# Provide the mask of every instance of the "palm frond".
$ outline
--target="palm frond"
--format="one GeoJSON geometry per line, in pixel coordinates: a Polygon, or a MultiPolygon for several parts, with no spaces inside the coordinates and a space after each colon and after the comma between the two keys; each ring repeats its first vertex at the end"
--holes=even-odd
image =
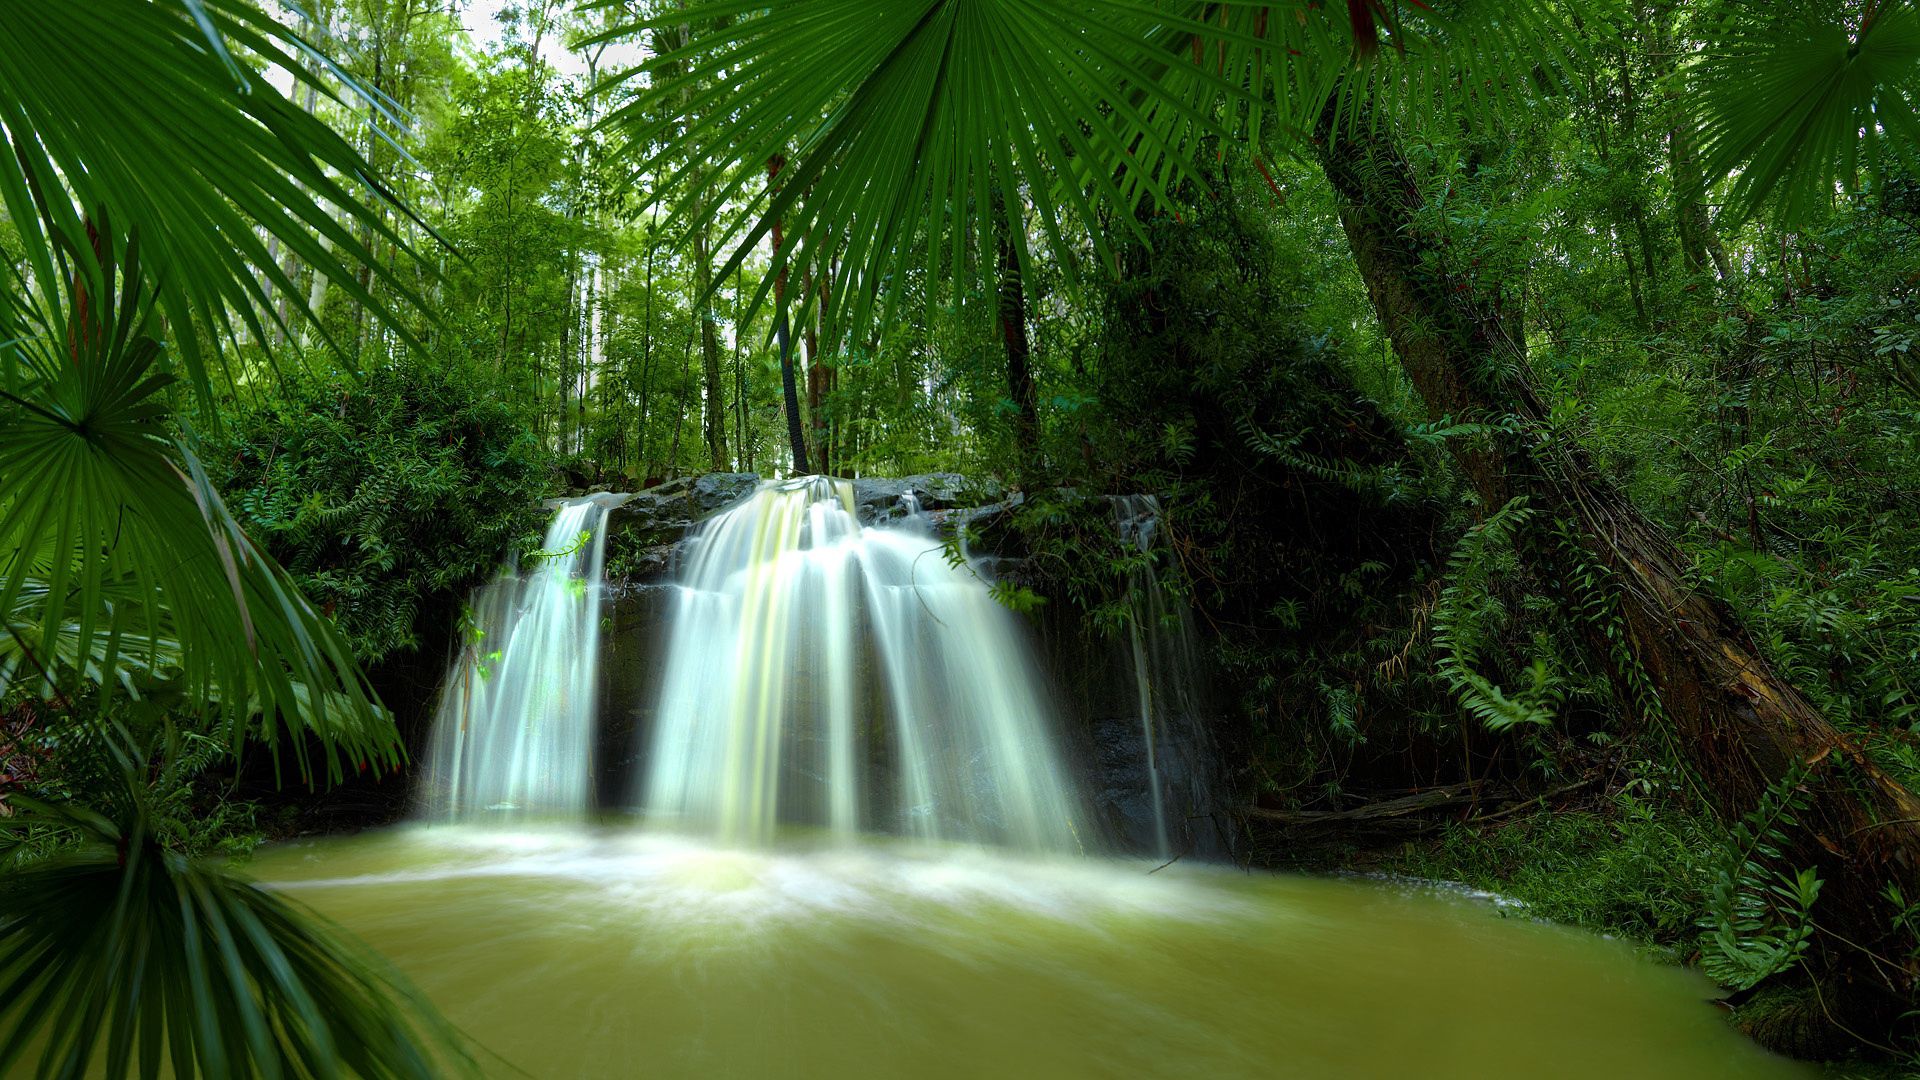
{"type": "Polygon", "coordinates": [[[1339,112],[1356,69],[1393,91],[1372,96],[1436,114],[1449,99],[1509,109],[1583,48],[1576,25],[1548,0],[1444,4],[1444,11],[1356,0],[1340,15],[1317,3],[1150,3],[1145,0],[712,0],[610,30],[595,40],[663,31],[682,41],[601,88],[647,78],[648,88],[605,120],[624,129],[636,173],[662,177],[651,202],[697,192],[674,220],[685,231],[720,225],[729,260],[715,278],[721,280],[780,222],[797,241],[783,246],[752,304],[757,310],[786,266],[822,265],[822,252],[839,261],[792,305],[812,304],[826,291],[840,332],[857,338],[877,315],[885,322],[904,282],[919,274],[927,295],[991,296],[997,237],[1006,235],[1027,267],[1030,232],[1072,289],[1089,252],[1105,268],[1117,265],[1103,222],[1148,241],[1135,216],[1143,202],[1166,209],[1181,182],[1204,183],[1189,165],[1208,137],[1233,137],[1244,120],[1256,141],[1270,134],[1297,144],[1313,136],[1330,101],[1339,112]],[[776,156],[788,162],[771,192],[756,183],[776,156]],[[997,221],[996,205],[1032,209],[997,221]],[[721,217],[729,202],[746,206],[744,215],[721,217]]]}
{"type": "MultiPolygon", "coordinates": [[[[1550,0],[1450,0],[1404,4],[1365,0],[1333,5],[1304,1],[1279,4],[1226,2],[1207,4],[1199,19],[1210,28],[1199,32],[1163,31],[1153,44],[1166,60],[1156,91],[1186,100],[1194,109],[1244,108],[1242,135],[1260,152],[1269,146],[1290,152],[1320,138],[1338,138],[1355,125],[1389,119],[1402,131],[1512,124],[1592,57],[1594,42],[1611,33],[1619,4],[1607,0],[1570,5],[1550,0]],[[1217,87],[1223,82],[1246,93],[1221,100],[1217,87]]],[[[1180,132],[1167,132],[1167,142],[1185,144],[1180,132]]]]}
{"type": "Polygon", "coordinates": [[[342,758],[380,768],[398,763],[396,730],[375,701],[339,632],[299,594],[284,572],[250,542],[228,512],[190,449],[169,433],[164,352],[150,333],[153,312],[136,243],[115,262],[102,232],[100,262],[91,249],[74,255],[85,267],[55,292],[55,317],[32,319],[33,334],[0,345],[8,382],[0,392],[0,606],[8,647],[0,652],[0,673],[55,696],[81,682],[97,682],[106,694],[135,691],[131,673],[166,671],[196,698],[220,704],[234,742],[255,733],[277,751],[285,731],[301,775],[313,776],[306,735],[318,736],[328,777],[343,776],[342,758]],[[120,290],[88,293],[88,279],[120,290]]]}
{"type": "Polygon", "coordinates": [[[1,824],[8,833],[33,828],[62,830],[76,840],[64,854],[27,863],[0,876],[0,1074],[31,1061],[33,1075],[64,1078],[91,1075],[104,1063],[106,1076],[209,1076],[421,1078],[473,1072],[473,1063],[456,1034],[423,997],[376,956],[307,910],[221,870],[191,862],[158,842],[143,796],[139,761],[123,736],[99,740],[113,755],[119,793],[98,806],[10,797],[18,812],[1,824]]]}
{"type": "MultiPolygon", "coordinates": [[[[775,269],[820,263],[822,251],[836,255],[838,271],[815,282],[847,316],[835,324],[857,335],[911,273],[949,280],[963,295],[990,296],[999,231],[1005,228],[1023,263],[1029,260],[1027,223],[995,221],[993,206],[1031,203],[1036,231],[1055,262],[1076,265],[1084,242],[1103,263],[1114,257],[1092,222],[1098,206],[1124,203],[1123,182],[1160,194],[1185,166],[1157,142],[1157,128],[1116,88],[1153,84],[1143,43],[1164,26],[1202,27],[1189,17],[1137,0],[933,0],[877,4],[864,0],[752,3],[718,0],[611,30],[604,38],[691,27],[683,43],[609,83],[608,91],[638,77],[653,79],[647,91],[611,113],[606,122],[626,128],[635,172],[669,177],[651,201],[698,189],[699,210],[676,221],[682,230],[720,225],[731,256],[714,278],[722,281],[780,221],[794,241],[782,247],[775,269]],[[758,185],[769,159],[787,159],[773,192],[758,185]],[[721,207],[732,199],[750,213],[722,220],[721,207]]],[[[1210,117],[1168,98],[1160,104],[1205,127],[1210,117]]],[[[753,305],[763,303],[778,274],[768,274],[753,305]]]]}
{"type": "Polygon", "coordinates": [[[1895,162],[1913,168],[1920,133],[1920,11],[1911,0],[1876,0],[1865,4],[1835,0],[1796,0],[1780,4],[1725,3],[1705,27],[1706,51],[1690,72],[1698,113],[1698,137],[1708,182],[1731,176],[1729,199],[1736,217],[1750,216],[1772,199],[1787,220],[1803,219],[1812,209],[1829,204],[1841,189],[1857,189],[1864,173],[1880,173],[1895,162]]]}
{"type": "MultiPolygon", "coordinates": [[[[86,249],[110,220],[116,250],[136,231],[146,247],[144,260],[190,381],[204,405],[211,397],[209,372],[225,366],[204,354],[194,330],[197,324],[228,340],[269,341],[282,304],[296,322],[313,320],[303,292],[269,253],[269,237],[406,338],[410,334],[398,310],[361,285],[360,270],[370,271],[405,308],[418,307],[418,298],[362,241],[377,236],[408,257],[413,253],[387,216],[405,213],[354,145],[272,85],[264,71],[276,67],[326,98],[394,119],[388,102],[341,71],[295,32],[261,12],[251,0],[89,0],[83,3],[10,3],[0,14],[0,123],[9,151],[0,155],[0,206],[19,233],[40,306],[56,307],[56,293],[72,276],[71,253],[86,249]]],[[[0,338],[32,300],[0,295],[0,338]]]]}

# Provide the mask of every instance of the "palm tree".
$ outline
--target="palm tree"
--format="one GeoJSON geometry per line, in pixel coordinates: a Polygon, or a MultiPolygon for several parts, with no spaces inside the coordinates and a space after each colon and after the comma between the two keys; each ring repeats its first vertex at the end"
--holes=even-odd
{"type": "MultiPolygon", "coordinates": [[[[1607,2],[1301,3],[1142,3],[1135,0],[758,0],[714,0],[673,14],[707,29],[628,76],[683,70],[709,89],[681,99],[661,80],[613,117],[630,128],[636,148],[664,135],[656,160],[702,160],[711,198],[679,227],[708,228],[720,203],[739,199],[757,209],[721,237],[735,264],[777,222],[799,240],[777,252],[773,269],[818,263],[822,237],[843,238],[836,279],[819,283],[851,334],[890,320],[909,274],[947,283],[950,296],[991,295],[994,272],[1035,259],[1023,214],[995,220],[995,192],[1019,193],[1030,206],[1039,244],[1069,282],[1117,265],[1106,227],[1145,245],[1136,209],[1178,210],[1177,192],[1206,186],[1188,161],[1213,139],[1244,139],[1260,154],[1275,146],[1317,160],[1333,187],[1358,269],[1404,369],[1435,415],[1484,418],[1496,433],[1453,450],[1488,511],[1530,500],[1541,532],[1527,545],[1552,580],[1589,581],[1591,645],[1626,712],[1676,748],[1711,805],[1732,819],[1809,761],[1810,808],[1788,859],[1827,878],[1819,915],[1823,986],[1849,989],[1842,1006],[1885,1017],[1920,975],[1883,912],[1882,888],[1920,889],[1920,800],[1884,773],[1760,658],[1734,613],[1688,584],[1687,561],[1670,537],[1608,482],[1564,435],[1552,435],[1517,341],[1466,282],[1436,279],[1414,226],[1423,198],[1399,139],[1428,124],[1500,123],[1567,85],[1614,13],[1607,2]],[[782,185],[769,191],[752,183],[759,162],[791,145],[782,185]],[[1013,240],[1013,260],[996,259],[997,230],[1013,240]]],[[[1732,216],[1801,212],[1920,146],[1920,16],[1911,0],[1802,1],[1783,5],[1708,4],[1704,40],[1686,68],[1704,180],[1728,182],[1732,216]]]]}
{"type": "Polygon", "coordinates": [[[247,0],[95,0],[80,4],[13,4],[0,13],[0,201],[22,247],[9,253],[0,311],[0,696],[44,698],[65,755],[90,746],[105,756],[106,790],[92,803],[9,796],[0,901],[0,1073],[38,1046],[38,1075],[81,1076],[103,1052],[109,1073],[157,1075],[163,1055],[176,1075],[429,1076],[471,1065],[429,1006],[367,953],[291,902],[166,848],[148,798],[150,759],[171,727],[156,703],[177,697],[204,709],[212,731],[231,742],[262,741],[304,780],[340,778],[347,764],[384,771],[400,764],[400,741],[340,635],[236,525],[171,419],[181,393],[211,419],[215,377],[235,386],[259,375],[236,360],[240,343],[288,341],[286,319],[318,326],[302,292],[267,246],[294,254],[404,336],[417,298],[355,238],[375,234],[410,255],[381,208],[399,209],[353,144],[277,90],[264,72],[275,67],[321,96],[352,101],[397,122],[385,103],[247,0]],[[60,841],[56,857],[25,860],[22,839],[60,841]],[[400,306],[389,305],[359,282],[378,279],[400,306]],[[75,62],[74,43],[108,62],[75,62]]]}

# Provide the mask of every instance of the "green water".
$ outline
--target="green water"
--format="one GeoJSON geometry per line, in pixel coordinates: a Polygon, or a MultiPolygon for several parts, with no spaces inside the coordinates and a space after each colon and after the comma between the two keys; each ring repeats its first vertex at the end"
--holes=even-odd
{"type": "Polygon", "coordinates": [[[1228,869],[1093,861],[1029,861],[968,850],[937,852],[881,844],[850,851],[731,852],[627,832],[488,833],[440,826],[277,846],[258,855],[250,871],[336,919],[389,956],[492,1055],[490,1074],[571,1077],[1430,1077],[1701,1078],[1805,1076],[1737,1036],[1717,1015],[1704,979],[1638,959],[1621,944],[1500,914],[1486,901],[1366,882],[1242,874],[1228,869]]]}

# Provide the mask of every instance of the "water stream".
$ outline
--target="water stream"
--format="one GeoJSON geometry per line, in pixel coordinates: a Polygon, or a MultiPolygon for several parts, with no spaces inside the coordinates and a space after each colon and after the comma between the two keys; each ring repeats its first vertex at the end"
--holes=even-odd
{"type": "MultiPolygon", "coordinates": [[[[1196,669],[1192,636],[1183,611],[1170,603],[1151,562],[1145,562],[1129,574],[1127,642],[1131,665],[1153,829],[1154,853],[1163,860],[1175,854],[1169,837],[1167,785],[1162,766],[1167,749],[1170,720],[1195,714],[1193,676],[1196,669]]],[[[1113,500],[1115,526],[1123,542],[1150,559],[1160,548],[1160,506],[1154,495],[1116,496],[1113,500]]]]}
{"type": "Polygon", "coordinates": [[[815,478],[764,484],[750,499],[701,526],[681,576],[652,747],[644,768],[644,806],[650,822],[675,824],[725,843],[767,844],[781,825],[819,826],[846,843],[866,831],[996,844],[1028,851],[1079,851],[1081,810],[1062,766],[1057,730],[1016,618],[962,560],[955,559],[917,516],[880,529],[860,525],[849,481],[815,478]]]}
{"type": "Polygon", "coordinates": [[[518,573],[512,568],[479,591],[463,624],[463,649],[449,675],[435,723],[422,802],[431,817],[446,820],[527,816],[584,818],[589,807],[590,777],[597,710],[598,657],[606,515],[618,496],[594,496],[565,502],[558,508],[540,549],[518,573]]]}
{"type": "Polygon", "coordinates": [[[1811,1074],[1760,1052],[1718,1016],[1705,978],[1641,959],[1620,943],[1497,913],[1487,902],[1375,882],[1257,874],[1181,862],[1150,875],[1153,863],[1074,857],[1024,857],[993,849],[883,839],[846,848],[814,832],[765,849],[735,848],[627,828],[535,832],[438,826],[279,846],[257,855],[254,871],[357,933],[394,961],[455,1021],[484,1045],[489,1076],[961,1080],[965,1078],[1299,1080],[1622,1080],[1774,1080],[1811,1074]]]}

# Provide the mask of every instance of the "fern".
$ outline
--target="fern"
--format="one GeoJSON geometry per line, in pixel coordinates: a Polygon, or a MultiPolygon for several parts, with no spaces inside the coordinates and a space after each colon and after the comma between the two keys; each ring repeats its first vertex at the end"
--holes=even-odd
{"type": "Polygon", "coordinates": [[[1406,499],[1412,484],[1399,463],[1378,466],[1368,466],[1353,461],[1330,458],[1303,450],[1302,444],[1310,432],[1305,428],[1285,437],[1277,437],[1262,430],[1247,417],[1241,417],[1236,423],[1237,430],[1250,448],[1316,479],[1376,498],[1384,504],[1392,504],[1406,499]]]}
{"type": "Polygon", "coordinates": [[[1358,724],[1359,698],[1353,686],[1337,685],[1321,681],[1318,685],[1319,693],[1326,708],[1329,729],[1345,746],[1352,747],[1360,745],[1367,741],[1358,724]]]}
{"type": "Polygon", "coordinates": [[[1524,725],[1550,726],[1564,694],[1562,681],[1543,659],[1536,659],[1528,669],[1530,681],[1526,688],[1510,694],[1477,670],[1498,605],[1486,588],[1494,556],[1511,548],[1514,536],[1536,515],[1524,497],[1516,497],[1462,536],[1449,561],[1449,582],[1436,604],[1431,623],[1439,655],[1437,669],[1464,709],[1495,733],[1524,725]]]}
{"type": "Polygon", "coordinates": [[[1799,813],[1806,808],[1805,769],[1796,768],[1767,788],[1757,805],[1732,826],[1715,862],[1710,866],[1705,914],[1699,922],[1703,933],[1703,967],[1709,975],[1722,984],[1743,990],[1792,967],[1809,947],[1814,929],[1809,915],[1823,884],[1812,867],[1789,873],[1775,868],[1799,813]]]}

